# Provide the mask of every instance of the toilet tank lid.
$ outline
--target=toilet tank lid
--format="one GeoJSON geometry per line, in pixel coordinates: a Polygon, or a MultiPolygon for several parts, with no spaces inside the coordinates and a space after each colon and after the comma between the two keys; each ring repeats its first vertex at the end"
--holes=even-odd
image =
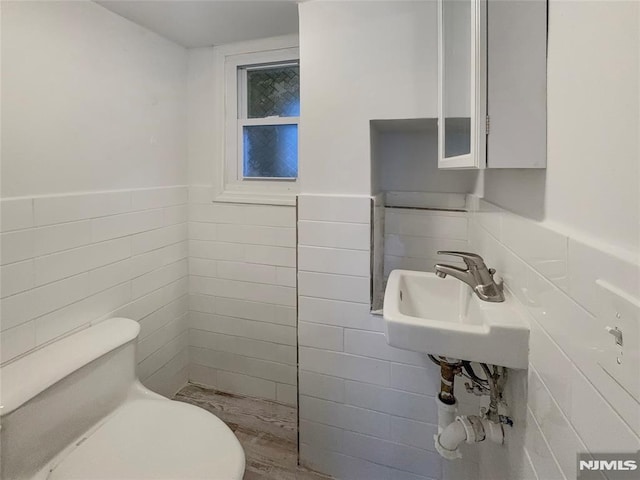
{"type": "Polygon", "coordinates": [[[131,319],[123,318],[112,318],[98,323],[78,332],[53,342],[18,359],[0,368],[1,393],[0,404],[0,417],[9,414],[45,390],[84,366],[113,350],[135,339],[140,331],[140,325],[131,319]]]}

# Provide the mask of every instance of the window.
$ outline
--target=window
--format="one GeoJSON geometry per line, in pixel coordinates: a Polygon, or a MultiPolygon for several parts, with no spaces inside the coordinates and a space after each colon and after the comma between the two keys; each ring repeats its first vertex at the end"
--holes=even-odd
{"type": "Polygon", "coordinates": [[[294,205],[298,186],[298,127],[300,111],[300,74],[297,36],[286,36],[225,46],[215,47],[216,65],[217,104],[225,108],[214,107],[218,118],[214,135],[220,157],[216,157],[216,180],[214,186],[214,200],[221,201],[294,205]]]}
{"type": "Polygon", "coordinates": [[[238,68],[238,117],[239,161],[243,179],[296,180],[298,171],[298,120],[300,112],[300,84],[299,67],[297,61],[292,63],[245,66],[238,68]]]}

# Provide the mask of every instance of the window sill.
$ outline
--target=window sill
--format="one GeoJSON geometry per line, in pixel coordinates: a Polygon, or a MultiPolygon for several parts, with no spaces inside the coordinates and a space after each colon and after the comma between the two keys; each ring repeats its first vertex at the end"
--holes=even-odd
{"type": "Polygon", "coordinates": [[[282,206],[296,206],[297,200],[297,193],[285,193],[281,194],[273,193],[256,193],[240,192],[226,191],[219,194],[214,195],[213,202],[237,203],[282,206]]]}

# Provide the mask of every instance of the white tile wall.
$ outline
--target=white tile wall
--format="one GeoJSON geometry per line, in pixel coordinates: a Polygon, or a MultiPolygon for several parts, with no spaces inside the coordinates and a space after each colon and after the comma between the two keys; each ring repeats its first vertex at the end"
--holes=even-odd
{"type": "Polygon", "coordinates": [[[384,274],[386,278],[393,269],[404,269],[426,271],[432,271],[435,264],[439,262],[444,262],[456,265],[461,263],[454,258],[440,257],[435,253],[439,250],[466,250],[468,238],[467,230],[468,226],[467,214],[463,212],[387,207],[385,211],[384,242],[384,274]]]}
{"type": "Polygon", "coordinates": [[[313,221],[299,220],[298,225],[299,230],[298,234],[299,242],[302,245],[321,247],[337,248],[341,248],[354,250],[358,249],[369,252],[370,232],[369,225],[362,223],[337,223],[318,221],[313,221]]]}
{"type": "Polygon", "coordinates": [[[15,230],[30,228],[34,225],[33,200],[30,198],[20,198],[16,199],[3,199],[0,204],[1,231],[4,232],[15,230]]]}
{"type": "MultiPolygon", "coordinates": [[[[140,322],[139,373],[148,386],[169,395],[189,379],[218,389],[296,404],[299,373],[301,460],[307,465],[342,479],[464,479],[476,476],[486,479],[575,479],[575,454],[579,451],[635,450],[640,449],[638,403],[597,365],[591,346],[601,341],[604,314],[595,280],[603,279],[632,296],[640,291],[638,267],[632,260],[563,235],[477,199],[470,200],[471,214],[386,208],[385,268],[429,269],[435,249],[465,248],[480,253],[505,279],[505,284],[531,314],[530,372],[512,379],[509,393],[517,420],[505,448],[484,448],[480,457],[472,449],[461,463],[442,462],[433,451],[432,436],[436,422],[434,398],[438,388],[438,372],[423,356],[389,347],[384,340],[382,318],[370,314],[370,197],[300,196],[298,211],[298,248],[296,253],[296,208],[286,207],[210,203],[207,188],[170,187],[166,188],[37,198],[1,200],[0,275],[2,363],[60,336],[112,315],[128,316],[140,322]]],[[[461,395],[462,408],[477,409],[477,403],[461,395]]]]}
{"type": "Polygon", "coordinates": [[[212,203],[208,187],[192,186],[190,190],[189,221],[189,249],[190,289],[189,311],[190,380],[224,391],[274,400],[293,405],[297,404],[296,297],[296,207],[212,203]]]}
{"type": "Polygon", "coordinates": [[[370,281],[368,277],[360,276],[352,276],[320,273],[303,271],[299,270],[298,279],[299,283],[298,290],[301,296],[315,297],[332,300],[353,301],[360,303],[370,303],[370,281]]]}
{"type": "Polygon", "coordinates": [[[633,297],[640,292],[640,267],[636,260],[599,249],[580,240],[564,236],[536,222],[515,215],[474,197],[470,203],[476,206],[470,216],[469,233],[471,250],[479,253],[505,277],[505,283],[528,311],[531,328],[529,377],[527,383],[512,385],[513,395],[528,398],[525,426],[517,426],[512,433],[512,442],[524,444],[521,451],[494,451],[486,463],[501,467],[491,471],[483,469],[481,478],[509,478],[570,479],[576,478],[576,452],[637,451],[640,447],[640,419],[637,402],[598,365],[597,346],[607,341],[602,301],[596,283],[597,279],[604,279],[633,297]],[[525,465],[517,470],[514,465],[525,465]]]}
{"type": "MultiPolygon", "coordinates": [[[[418,355],[391,348],[384,342],[382,320],[369,314],[366,292],[367,273],[358,266],[358,257],[348,255],[357,250],[367,252],[370,245],[370,216],[364,206],[369,198],[302,196],[299,203],[299,303],[301,458],[308,465],[341,478],[400,478],[407,475],[457,479],[574,479],[577,451],[634,451],[640,448],[638,403],[599,367],[592,347],[601,344],[604,332],[602,297],[595,280],[604,280],[634,297],[640,289],[637,261],[566,236],[472,197],[467,204],[473,209],[469,214],[390,208],[385,211],[385,274],[394,268],[432,269],[437,249],[466,249],[480,253],[504,277],[505,283],[531,316],[530,372],[512,375],[508,393],[516,423],[504,447],[483,446],[467,453],[466,463],[440,461],[430,456],[435,418],[433,399],[439,386],[436,372],[418,355]]],[[[464,408],[476,409],[478,405],[463,397],[464,408]]]]}
{"type": "Polygon", "coordinates": [[[6,362],[39,346],[90,324],[112,316],[125,316],[141,322],[139,375],[148,386],[166,395],[174,393],[187,379],[188,354],[187,343],[187,186],[2,200],[0,274],[2,363],[6,362]]]}
{"type": "Polygon", "coordinates": [[[345,196],[323,195],[300,195],[298,198],[298,219],[302,221],[308,221],[321,222],[325,221],[333,223],[347,223],[365,225],[369,224],[371,212],[371,198],[364,196],[345,196]]]}
{"type": "MultiPolygon", "coordinates": [[[[300,195],[298,207],[298,275],[300,418],[301,459],[304,464],[341,479],[443,479],[443,465],[439,456],[433,451],[433,433],[436,428],[436,397],[440,373],[425,356],[392,348],[386,342],[383,335],[384,325],[382,317],[370,314],[371,276],[370,259],[371,237],[371,201],[370,197],[300,195]]],[[[442,241],[442,248],[451,248],[446,235],[457,237],[455,247],[466,244],[466,216],[408,210],[385,209],[394,235],[421,238],[434,237],[434,241],[442,241]],[[445,225],[443,237],[425,232],[413,225],[414,216],[424,227],[445,225]]],[[[465,465],[478,466],[473,459],[466,458],[465,465]]],[[[466,480],[456,471],[450,479],[466,480]]]]}
{"type": "Polygon", "coordinates": [[[366,277],[369,275],[370,267],[370,255],[368,251],[364,250],[354,250],[308,246],[300,246],[298,249],[298,255],[299,269],[303,271],[316,272],[335,274],[366,277]]]}
{"type": "Polygon", "coordinates": [[[83,194],[46,197],[34,197],[33,203],[35,226],[41,226],[110,216],[133,211],[131,191],[113,191],[111,192],[100,192],[83,194]]]}

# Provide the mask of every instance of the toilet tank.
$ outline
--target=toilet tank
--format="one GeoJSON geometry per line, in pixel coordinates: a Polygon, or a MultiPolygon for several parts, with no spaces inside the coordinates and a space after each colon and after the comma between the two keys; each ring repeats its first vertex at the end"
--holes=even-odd
{"type": "Polygon", "coordinates": [[[0,476],[3,480],[31,478],[61,451],[124,402],[136,381],[135,342],[139,332],[139,324],[133,320],[114,317],[52,343],[2,367],[0,371],[1,388],[0,393],[0,476]]]}

